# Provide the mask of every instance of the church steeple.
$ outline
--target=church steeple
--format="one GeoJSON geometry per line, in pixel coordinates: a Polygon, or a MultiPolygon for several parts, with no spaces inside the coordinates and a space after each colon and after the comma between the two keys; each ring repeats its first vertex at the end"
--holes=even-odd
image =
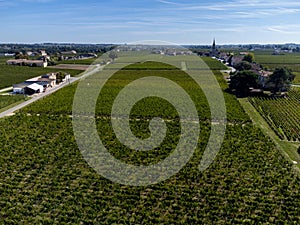
{"type": "Polygon", "coordinates": [[[216,47],[216,42],[214,37],[212,47],[210,55],[214,57],[216,57],[218,55],[218,51],[216,47]]]}
{"type": "Polygon", "coordinates": [[[216,50],[215,38],[214,37],[213,42],[212,49],[213,51],[216,50]]]}

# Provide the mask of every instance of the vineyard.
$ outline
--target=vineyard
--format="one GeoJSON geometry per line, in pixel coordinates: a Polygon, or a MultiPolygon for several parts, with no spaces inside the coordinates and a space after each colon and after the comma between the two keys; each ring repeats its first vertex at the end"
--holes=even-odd
{"type": "Polygon", "coordinates": [[[293,83],[296,84],[300,84],[300,73],[299,75],[300,69],[300,54],[298,53],[286,53],[283,55],[272,55],[273,51],[255,51],[255,59],[258,63],[263,65],[265,67],[272,70],[277,69],[275,68],[285,67],[291,70],[296,76],[296,77],[293,83]]]}
{"type": "MultiPolygon", "coordinates": [[[[78,84],[73,84],[23,109],[14,116],[0,120],[0,221],[5,224],[217,224],[300,224],[300,206],[299,176],[293,172],[293,167],[281,154],[270,139],[257,128],[251,124],[250,119],[234,96],[224,92],[227,111],[227,128],[223,145],[214,162],[206,171],[200,173],[198,166],[209,139],[211,126],[210,111],[204,93],[189,76],[180,70],[159,64],[149,63],[148,70],[142,70],[148,63],[134,65],[118,72],[111,77],[102,90],[97,102],[95,113],[99,136],[112,155],[122,161],[136,165],[147,165],[155,163],[169,155],[179,142],[180,126],[177,111],[167,102],[154,97],[144,99],[136,104],[131,111],[131,130],[138,137],[146,139],[149,135],[149,119],[155,116],[164,118],[168,129],[166,137],[160,146],[153,150],[144,152],[131,150],[117,140],[111,125],[111,104],[122,88],[134,80],[148,75],[165,77],[177,83],[188,93],[195,104],[200,118],[200,134],[196,150],[188,164],[178,173],[164,182],[145,187],[132,187],[114,183],[97,174],[87,163],[76,145],[71,119],[73,99],[78,84]]],[[[218,62],[209,60],[212,67],[217,69],[214,73],[223,91],[228,87],[218,69],[223,66],[218,62]]]]}
{"type": "Polygon", "coordinates": [[[0,111],[1,111],[5,108],[15,103],[19,102],[26,99],[24,97],[23,95],[16,96],[4,95],[0,95],[0,111]]]}
{"type": "Polygon", "coordinates": [[[295,141],[300,141],[300,92],[299,88],[294,88],[290,90],[287,98],[275,98],[277,97],[272,98],[268,97],[254,97],[248,98],[252,104],[257,110],[265,119],[274,131],[280,138],[284,140],[295,141]]]}

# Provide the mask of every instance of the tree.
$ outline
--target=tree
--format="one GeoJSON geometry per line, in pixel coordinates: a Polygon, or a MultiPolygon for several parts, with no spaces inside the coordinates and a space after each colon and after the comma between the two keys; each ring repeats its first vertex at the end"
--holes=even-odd
{"type": "Polygon", "coordinates": [[[252,69],[252,65],[248,62],[247,61],[243,61],[239,63],[234,66],[236,70],[241,71],[247,70],[251,70],[252,69]]]}
{"type": "Polygon", "coordinates": [[[114,61],[115,59],[119,57],[118,56],[116,52],[115,51],[111,51],[109,54],[109,58],[111,58],[114,63],[114,61]]]}
{"type": "Polygon", "coordinates": [[[253,53],[249,53],[244,56],[243,61],[248,61],[246,62],[253,63],[254,61],[254,54],[253,53]]]}
{"type": "Polygon", "coordinates": [[[61,83],[66,76],[66,73],[59,71],[56,75],[56,82],[57,84],[61,83]]]}
{"type": "Polygon", "coordinates": [[[16,54],[15,59],[27,59],[28,60],[29,59],[28,55],[24,55],[19,53],[20,54],[16,54]]]}
{"type": "Polygon", "coordinates": [[[229,87],[232,91],[235,91],[238,96],[245,96],[249,95],[250,88],[258,88],[260,87],[258,79],[259,75],[255,73],[252,71],[240,71],[235,74],[236,75],[231,76],[231,79],[229,87]]]}
{"type": "Polygon", "coordinates": [[[295,77],[295,75],[291,73],[292,72],[285,68],[278,68],[272,73],[274,74],[270,75],[267,81],[266,85],[266,89],[271,91],[273,93],[279,92],[283,92],[288,91],[291,85],[291,84],[295,77]]]}

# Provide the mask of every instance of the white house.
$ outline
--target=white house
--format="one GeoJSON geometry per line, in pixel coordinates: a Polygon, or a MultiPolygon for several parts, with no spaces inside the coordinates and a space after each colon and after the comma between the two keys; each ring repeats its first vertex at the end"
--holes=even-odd
{"type": "Polygon", "coordinates": [[[33,84],[28,85],[30,86],[25,87],[25,92],[30,93],[28,94],[35,93],[39,93],[43,92],[44,88],[43,86],[37,83],[33,83],[33,84]]]}

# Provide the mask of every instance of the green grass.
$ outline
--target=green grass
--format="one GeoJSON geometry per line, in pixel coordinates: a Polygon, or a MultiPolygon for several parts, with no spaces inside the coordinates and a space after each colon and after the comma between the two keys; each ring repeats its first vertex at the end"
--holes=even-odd
{"type": "Polygon", "coordinates": [[[71,70],[57,70],[49,68],[33,67],[22,66],[18,66],[6,65],[7,58],[3,57],[1,57],[0,64],[0,89],[3,88],[11,86],[14,84],[20,83],[30,78],[31,78],[53,72],[62,71],[68,73],[69,73],[73,76],[74,76],[82,72],[83,71],[71,70]]]}
{"type": "Polygon", "coordinates": [[[273,70],[283,67],[290,69],[296,76],[295,80],[292,82],[295,84],[300,84],[300,53],[282,53],[285,55],[272,55],[273,52],[267,51],[255,51],[255,61],[267,68],[273,70]]]}
{"type": "Polygon", "coordinates": [[[294,64],[300,64],[300,53],[283,53],[286,55],[276,55],[266,54],[264,55],[255,53],[255,61],[262,64],[287,64],[285,65],[294,64]]]}

